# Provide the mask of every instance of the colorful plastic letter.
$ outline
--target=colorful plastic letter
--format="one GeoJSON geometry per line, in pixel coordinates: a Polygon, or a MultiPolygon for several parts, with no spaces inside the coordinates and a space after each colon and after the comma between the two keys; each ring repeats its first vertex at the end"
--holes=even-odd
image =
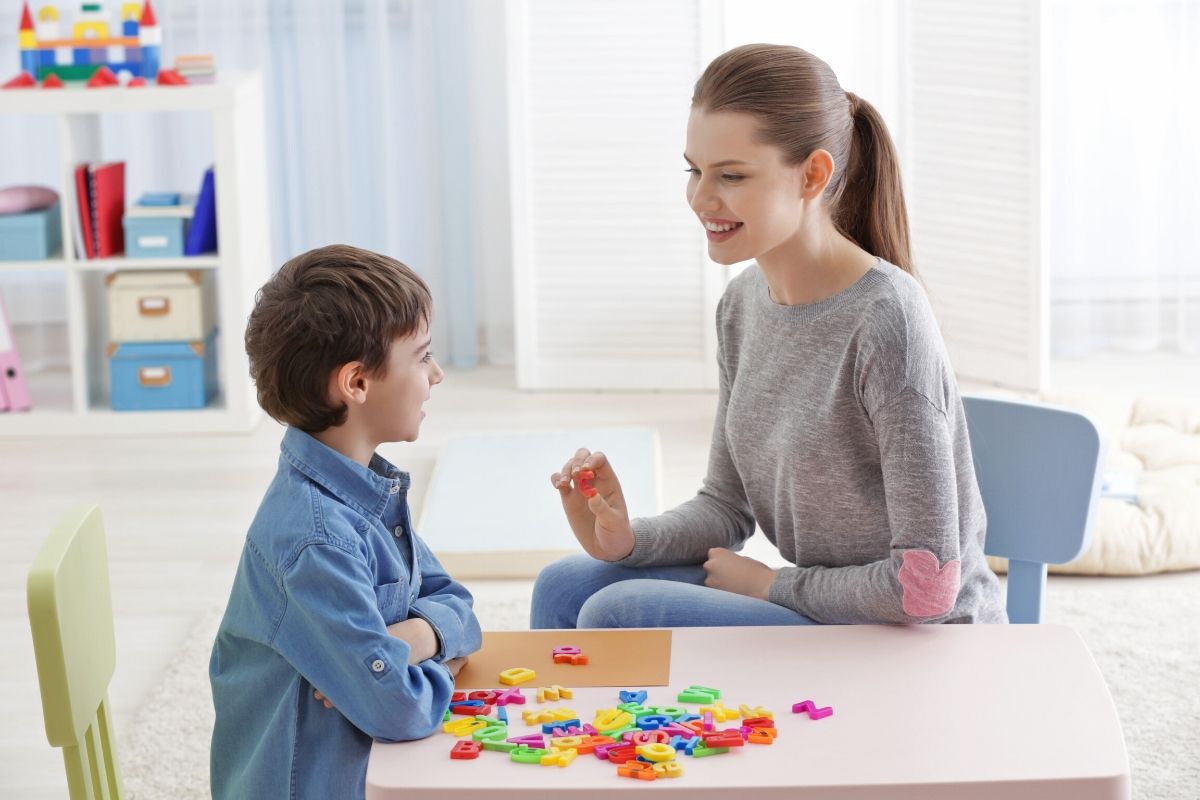
{"type": "Polygon", "coordinates": [[[544,766],[556,765],[560,767],[565,767],[575,760],[578,754],[577,750],[573,748],[562,749],[551,747],[548,753],[540,758],[540,764],[544,766]]]}
{"type": "Polygon", "coordinates": [[[649,693],[645,690],[634,690],[636,691],[621,690],[619,693],[619,699],[621,703],[626,703],[631,702],[641,704],[646,702],[649,693]]]}
{"type": "Polygon", "coordinates": [[[576,484],[580,491],[584,496],[589,498],[596,495],[597,491],[591,483],[595,478],[595,473],[591,470],[582,470],[575,476],[576,484]]]}
{"type": "Polygon", "coordinates": [[[694,748],[691,753],[692,756],[697,758],[726,753],[730,752],[728,747],[721,747],[711,748],[701,745],[694,748]]]}
{"type": "Polygon", "coordinates": [[[752,707],[742,703],[739,707],[740,716],[744,718],[773,718],[773,713],[760,706],[752,707]]]}
{"type": "Polygon", "coordinates": [[[676,750],[670,745],[665,743],[655,742],[653,743],[641,744],[636,747],[637,754],[648,761],[657,762],[664,762],[673,760],[676,755],[676,750]]]}
{"type": "Polygon", "coordinates": [[[521,667],[516,667],[505,670],[499,674],[499,682],[505,685],[514,685],[526,682],[536,678],[536,672],[532,669],[521,667]]]}
{"type": "Polygon", "coordinates": [[[510,689],[502,690],[498,693],[495,699],[496,706],[504,706],[508,704],[525,704],[526,698],[519,688],[514,687],[510,689]]]}
{"type": "Polygon", "coordinates": [[[621,762],[618,768],[618,776],[633,778],[644,780],[654,780],[658,777],[653,765],[646,762],[634,760],[621,762]]]}
{"type": "Polygon", "coordinates": [[[818,708],[812,700],[805,700],[792,706],[793,713],[802,713],[807,712],[811,720],[818,720],[833,714],[833,707],[818,708]]]}
{"type": "Polygon", "coordinates": [[[653,769],[658,777],[673,778],[682,776],[683,772],[682,766],[674,760],[654,764],[653,769]]]}
{"type": "Polygon", "coordinates": [[[546,754],[548,750],[537,748],[531,748],[523,746],[518,746],[509,753],[511,760],[518,763],[533,764],[539,764],[542,756],[546,754]]]}
{"type": "Polygon", "coordinates": [[[752,744],[763,744],[768,745],[773,744],[777,735],[775,728],[750,728],[747,737],[747,741],[752,744]]]}
{"type": "Polygon", "coordinates": [[[455,743],[450,752],[450,759],[474,759],[478,757],[483,746],[478,742],[469,740],[462,740],[455,743]]]}
{"type": "Polygon", "coordinates": [[[509,738],[505,741],[530,748],[543,749],[545,744],[543,736],[539,734],[529,734],[522,736],[509,738]]]}

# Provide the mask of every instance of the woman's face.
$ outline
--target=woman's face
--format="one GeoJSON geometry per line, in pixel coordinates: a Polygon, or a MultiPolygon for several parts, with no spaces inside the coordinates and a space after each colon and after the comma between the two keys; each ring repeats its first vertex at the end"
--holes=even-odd
{"type": "Polygon", "coordinates": [[[709,255],[713,261],[725,265],[763,257],[800,235],[805,186],[805,165],[786,165],[782,149],[756,140],[757,122],[753,116],[739,112],[711,112],[694,107],[688,121],[685,156],[690,175],[687,185],[687,201],[706,229],[709,255]]]}

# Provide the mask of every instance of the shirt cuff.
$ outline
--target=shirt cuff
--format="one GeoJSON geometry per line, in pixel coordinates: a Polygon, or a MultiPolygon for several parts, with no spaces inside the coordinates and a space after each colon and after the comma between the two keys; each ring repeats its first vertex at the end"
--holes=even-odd
{"type": "Polygon", "coordinates": [[[447,654],[458,652],[462,645],[462,626],[461,621],[453,610],[429,598],[419,598],[411,604],[411,614],[424,620],[431,626],[440,647],[433,658],[440,663],[453,656],[447,654]]]}
{"type": "Polygon", "coordinates": [[[625,557],[614,562],[622,565],[631,567],[642,566],[648,562],[653,548],[654,534],[651,522],[645,518],[637,518],[631,521],[631,526],[634,536],[635,542],[633,550],[625,557]]]}

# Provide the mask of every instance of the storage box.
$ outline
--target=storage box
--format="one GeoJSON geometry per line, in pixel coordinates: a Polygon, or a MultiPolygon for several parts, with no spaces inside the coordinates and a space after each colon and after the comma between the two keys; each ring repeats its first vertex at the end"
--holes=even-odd
{"type": "Polygon", "coordinates": [[[56,201],[50,207],[26,213],[0,215],[0,260],[9,261],[44,260],[57,255],[61,248],[61,229],[60,204],[56,201]]]}
{"type": "Polygon", "coordinates": [[[119,411],[188,409],[204,408],[217,391],[215,339],[217,331],[213,330],[203,341],[111,343],[109,349],[112,409],[119,411]]]}
{"type": "Polygon", "coordinates": [[[107,276],[109,315],[109,340],[122,343],[141,341],[195,341],[203,339],[215,326],[215,278],[210,270],[185,271],[119,271],[107,276]]]}
{"type": "Polygon", "coordinates": [[[158,202],[158,195],[143,196],[139,204],[127,209],[123,217],[125,238],[126,256],[132,258],[171,258],[183,256],[187,234],[194,211],[194,196],[181,196],[178,203],[166,204],[158,202]]]}

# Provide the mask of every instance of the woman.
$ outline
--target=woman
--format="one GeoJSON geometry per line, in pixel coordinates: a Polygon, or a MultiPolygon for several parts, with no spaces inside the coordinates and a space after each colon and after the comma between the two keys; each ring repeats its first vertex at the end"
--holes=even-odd
{"type": "Polygon", "coordinates": [[[696,497],[659,516],[629,521],[617,475],[602,453],[581,449],[551,476],[571,526],[587,555],[568,557],[545,568],[535,583],[531,627],[615,627],[842,623],[1005,622],[1000,586],[983,559],[985,516],[974,474],[963,408],[952,369],[927,299],[913,274],[906,213],[896,155],[885,124],[872,105],[841,88],[829,65],[801,49],[761,44],[736,48],[713,60],[695,86],[687,132],[687,200],[706,230],[710,257],[719,264],[756,261],[730,283],[717,309],[720,390],[706,480],[696,497]],[[735,553],[757,525],[793,566],[776,570],[735,553]]]}

